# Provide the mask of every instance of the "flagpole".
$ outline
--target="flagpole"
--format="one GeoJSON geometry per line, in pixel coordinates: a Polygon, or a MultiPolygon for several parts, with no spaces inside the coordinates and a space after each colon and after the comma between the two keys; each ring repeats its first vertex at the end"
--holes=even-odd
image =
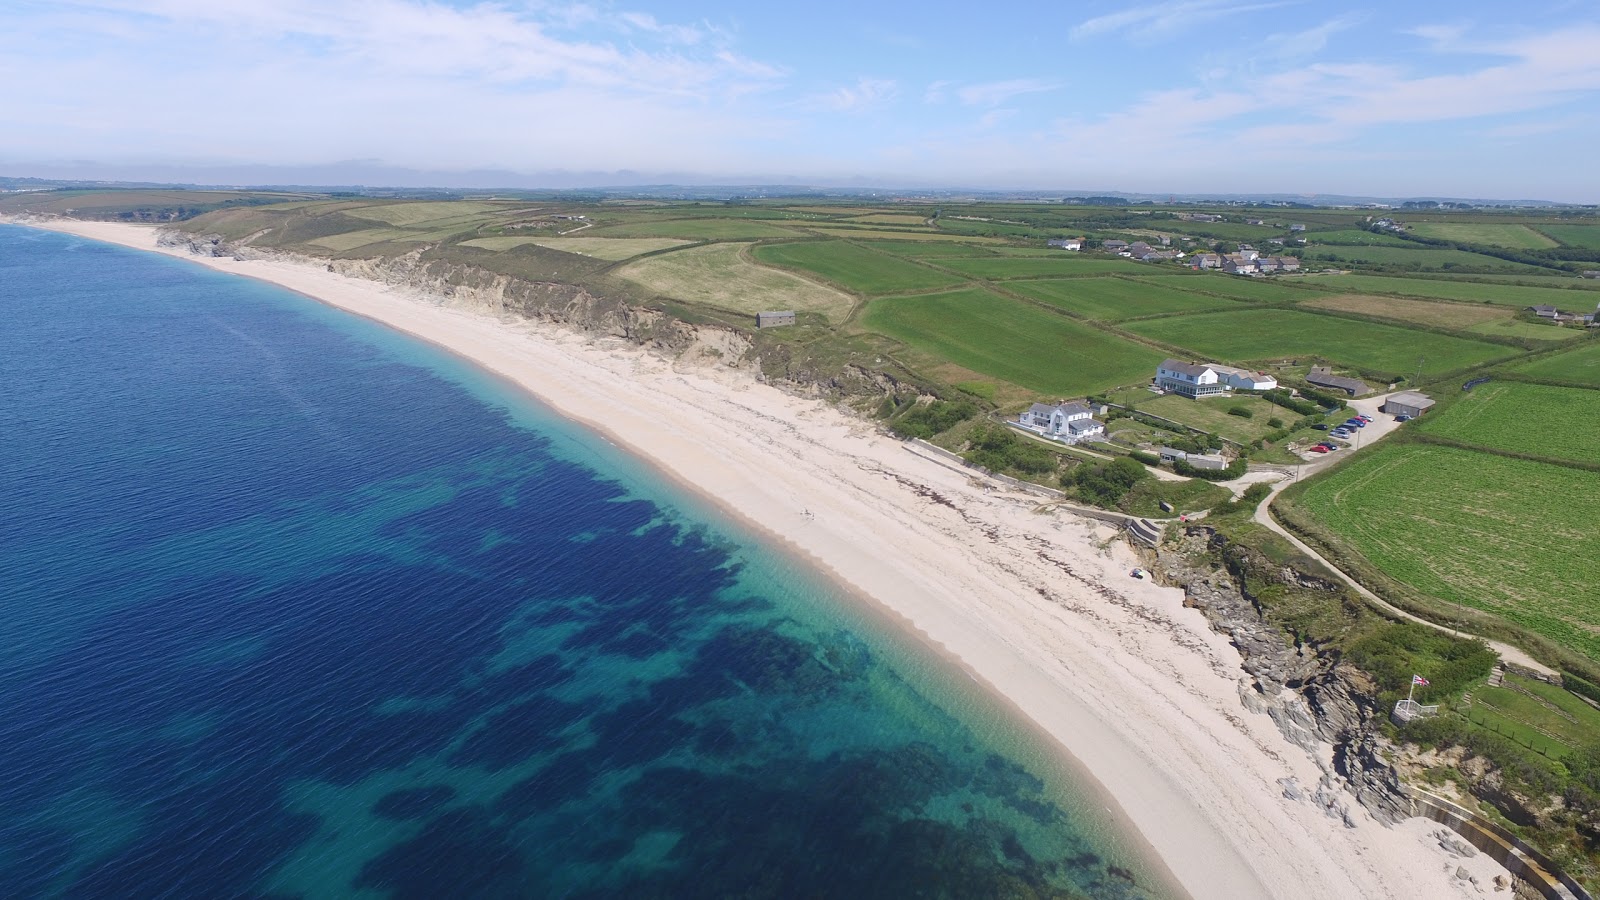
{"type": "Polygon", "coordinates": [[[1412,677],[1410,690],[1408,692],[1408,699],[1407,697],[1408,704],[1413,701],[1414,691],[1416,684],[1415,676],[1412,677]]]}

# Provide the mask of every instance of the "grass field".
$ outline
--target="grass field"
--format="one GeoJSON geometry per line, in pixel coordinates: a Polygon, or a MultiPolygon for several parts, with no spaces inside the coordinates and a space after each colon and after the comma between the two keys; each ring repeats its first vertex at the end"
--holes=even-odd
{"type": "Polygon", "coordinates": [[[1600,644],[1600,555],[1592,552],[1595,521],[1600,521],[1600,492],[1595,491],[1593,472],[1445,447],[1408,445],[1374,448],[1308,485],[1299,502],[1385,573],[1428,594],[1466,606],[1486,610],[1600,660],[1600,644]]]}
{"type": "Polygon", "coordinates": [[[1512,307],[1483,304],[1453,303],[1368,295],[1329,295],[1308,300],[1301,306],[1382,318],[1403,322],[1476,334],[1545,341],[1561,341],[1581,337],[1581,332],[1544,323],[1518,320],[1512,307]]]}
{"type": "Polygon", "coordinates": [[[1515,370],[1531,377],[1591,385],[1600,388],[1600,342],[1590,341],[1583,347],[1535,360],[1516,367],[1515,370]]]}
{"type": "Polygon", "coordinates": [[[907,258],[936,260],[940,258],[957,257],[975,257],[995,254],[1002,248],[962,242],[940,241],[875,240],[860,241],[869,248],[907,258]]]}
{"type": "Polygon", "coordinates": [[[1313,233],[1312,241],[1319,243],[1366,246],[1393,246],[1417,248],[1419,246],[1393,234],[1353,229],[1313,233]]]}
{"type": "Polygon", "coordinates": [[[432,227],[434,223],[465,221],[491,213],[514,211],[518,206],[508,204],[473,201],[428,201],[361,206],[343,210],[345,214],[353,217],[386,223],[398,227],[432,227]]]}
{"type": "Polygon", "coordinates": [[[1287,423],[1299,417],[1294,413],[1277,407],[1258,397],[1243,396],[1226,398],[1218,397],[1198,401],[1173,394],[1151,396],[1146,393],[1135,401],[1139,411],[1170,419],[1220,436],[1239,443],[1249,443],[1275,430],[1266,423],[1276,416],[1287,423]],[[1252,411],[1255,417],[1248,419],[1228,414],[1228,410],[1235,407],[1243,407],[1252,411]]]}
{"type": "Polygon", "coordinates": [[[999,238],[928,231],[919,232],[899,231],[887,228],[853,227],[843,224],[807,224],[807,228],[821,233],[833,235],[843,238],[870,241],[943,242],[979,245],[985,244],[1004,245],[1005,241],[999,238]]]}
{"type": "Polygon", "coordinates": [[[1410,230],[1419,236],[1436,239],[1496,246],[1514,249],[1543,249],[1557,246],[1557,242],[1522,224],[1458,223],[1432,223],[1420,222],[1409,224],[1410,230]]]}
{"type": "Polygon", "coordinates": [[[625,260],[644,253],[683,245],[688,241],[666,238],[629,238],[518,236],[495,236],[464,241],[463,245],[497,251],[503,251],[519,246],[531,244],[566,252],[612,261],[625,260]]]}
{"type": "Polygon", "coordinates": [[[1569,311],[1589,311],[1599,297],[1588,291],[1439,279],[1407,278],[1367,275],[1316,276],[1305,280],[1308,285],[1353,293],[1391,293],[1425,297],[1496,303],[1518,307],[1547,304],[1569,311]]]}
{"type": "Polygon", "coordinates": [[[1358,247],[1339,245],[1313,245],[1306,250],[1304,258],[1307,264],[1323,263],[1329,255],[1339,262],[1370,264],[1403,265],[1419,271],[1459,268],[1507,271],[1540,271],[1536,267],[1462,250],[1439,248],[1415,249],[1404,247],[1358,247]]]}
{"type": "MultiPolygon", "coordinates": [[[[1493,382],[1479,386],[1443,410],[1427,415],[1421,424],[1423,432],[1487,447],[1551,458],[1600,464],[1600,391],[1513,382],[1493,382]]],[[[1600,474],[1595,474],[1592,492],[1600,494],[1600,474]]]]}
{"type": "Polygon", "coordinates": [[[1056,398],[1078,396],[1148,378],[1162,357],[1160,353],[1052,313],[976,288],[938,294],[885,298],[870,302],[862,321],[867,328],[898,339],[932,357],[1037,392],[1041,397],[1056,398]]]}
{"type": "Polygon", "coordinates": [[[796,231],[761,220],[688,218],[659,221],[630,223],[599,227],[583,232],[587,237],[668,237],[695,240],[718,239],[749,239],[799,236],[796,231]]]}
{"type": "Polygon", "coordinates": [[[1121,259],[1074,256],[1068,257],[992,257],[940,259],[937,264],[976,278],[998,280],[1034,277],[1063,276],[1111,273],[1134,273],[1148,270],[1147,266],[1121,259]]]}
{"type": "Polygon", "coordinates": [[[1391,326],[1282,309],[1263,309],[1193,315],[1128,323],[1127,330],[1167,343],[1197,351],[1200,355],[1220,361],[1278,360],[1313,355],[1371,371],[1400,375],[1415,372],[1420,357],[1424,360],[1423,374],[1441,373],[1506,357],[1516,352],[1511,348],[1391,326]]]}
{"type": "Polygon", "coordinates": [[[962,279],[906,260],[842,241],[807,241],[758,246],[753,252],[758,261],[773,265],[803,270],[847,289],[868,296],[946,288],[962,283],[962,279]]]}
{"type": "Polygon", "coordinates": [[[1140,276],[1138,280],[1150,284],[1218,295],[1243,300],[1262,302],[1293,302],[1320,296],[1315,292],[1298,286],[1317,286],[1318,280],[1249,278],[1222,274],[1197,274],[1188,275],[1162,275],[1140,276]]]}
{"type": "Polygon", "coordinates": [[[852,218],[847,221],[858,223],[878,225],[920,226],[926,227],[927,218],[920,215],[876,213],[852,218]]]}
{"type": "Polygon", "coordinates": [[[767,310],[797,310],[824,313],[834,324],[843,321],[854,306],[854,300],[844,293],[784,271],[758,265],[744,257],[744,249],[752,245],[740,243],[716,243],[689,248],[643,259],[616,270],[617,274],[662,296],[701,303],[733,311],[751,313],[767,310]]]}
{"type": "Polygon", "coordinates": [[[1585,225],[1564,224],[1560,225],[1539,225],[1538,230],[1566,246],[1589,249],[1600,249],[1600,225],[1585,225]]]}
{"type": "Polygon", "coordinates": [[[1152,315],[1236,307],[1235,301],[1119,278],[1096,277],[1053,280],[1028,280],[1006,285],[1007,289],[1051,305],[1089,318],[1112,321],[1152,315]]]}

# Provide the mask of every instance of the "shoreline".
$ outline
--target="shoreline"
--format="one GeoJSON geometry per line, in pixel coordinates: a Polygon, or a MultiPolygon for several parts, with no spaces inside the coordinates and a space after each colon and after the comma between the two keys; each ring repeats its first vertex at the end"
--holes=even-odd
{"type": "Polygon", "coordinates": [[[1125,578],[1136,559],[1120,539],[1098,548],[1109,529],[1077,519],[1034,514],[1029,499],[973,483],[970,477],[916,456],[863,422],[821,402],[793,397],[726,366],[681,366],[617,339],[575,334],[530,321],[508,322],[439,304],[412,291],[344,276],[302,262],[201,257],[155,245],[155,226],[57,220],[19,223],[165,255],[268,282],[427,341],[519,386],[558,414],[595,431],[832,581],[957,666],[1062,750],[1068,769],[1089,776],[1080,793],[1113,799],[1128,836],[1139,840],[1191,897],[1455,897],[1465,884],[1449,878],[1458,862],[1429,847],[1422,819],[1388,830],[1356,808],[1354,829],[1309,802],[1284,799],[1278,778],[1314,785],[1322,775],[1316,761],[1281,736],[1269,718],[1244,711],[1238,652],[1195,611],[1183,608],[1181,591],[1125,578]]]}

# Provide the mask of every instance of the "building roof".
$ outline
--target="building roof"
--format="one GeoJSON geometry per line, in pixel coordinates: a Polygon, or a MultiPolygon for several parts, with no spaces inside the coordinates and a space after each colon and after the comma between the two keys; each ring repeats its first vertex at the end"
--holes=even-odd
{"type": "Polygon", "coordinates": [[[1055,407],[1040,403],[1033,403],[1028,412],[1035,416],[1043,415],[1048,417],[1053,414],[1055,407]]]}
{"type": "Polygon", "coordinates": [[[1211,369],[1210,365],[1197,363],[1187,363],[1169,357],[1161,363],[1159,368],[1186,375],[1197,377],[1211,369]]]}
{"type": "Polygon", "coordinates": [[[1099,430],[1104,427],[1102,423],[1092,418],[1086,419],[1078,419],[1067,422],[1068,430],[1074,432],[1083,432],[1099,430]]]}
{"type": "Polygon", "coordinates": [[[1063,403],[1058,407],[1063,415],[1068,416],[1082,414],[1088,414],[1092,416],[1093,412],[1092,408],[1083,403],[1074,401],[1070,403],[1063,403]]]}
{"type": "Polygon", "coordinates": [[[1395,403],[1425,410],[1435,404],[1434,400],[1421,392],[1409,391],[1403,391],[1390,396],[1386,402],[1395,403]]]}
{"type": "Polygon", "coordinates": [[[1357,393],[1365,393],[1371,390],[1370,386],[1358,379],[1332,375],[1330,369],[1326,367],[1313,367],[1305,379],[1310,383],[1322,386],[1335,387],[1357,393]]]}

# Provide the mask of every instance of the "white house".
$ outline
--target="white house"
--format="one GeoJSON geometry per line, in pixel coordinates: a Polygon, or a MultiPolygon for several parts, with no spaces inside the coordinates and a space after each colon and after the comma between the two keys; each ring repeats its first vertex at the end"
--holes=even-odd
{"type": "Polygon", "coordinates": [[[1054,406],[1036,403],[1019,416],[1019,424],[1048,437],[1071,444],[1105,435],[1105,427],[1103,423],[1093,418],[1093,410],[1083,403],[1071,402],[1054,406]]]}
{"type": "Polygon", "coordinates": [[[1183,362],[1169,357],[1158,366],[1155,381],[1156,387],[1165,392],[1175,393],[1192,398],[1225,394],[1231,389],[1222,380],[1216,369],[1206,364],[1183,362]]]}
{"type": "Polygon", "coordinates": [[[1080,251],[1082,248],[1083,238],[1059,238],[1048,241],[1048,247],[1053,248],[1057,248],[1072,251],[1080,251]]]}
{"type": "Polygon", "coordinates": [[[1208,367],[1219,374],[1220,381],[1231,389],[1262,391],[1276,389],[1278,384],[1275,378],[1267,374],[1236,367],[1213,364],[1208,367]]]}
{"type": "Polygon", "coordinates": [[[1255,260],[1236,254],[1232,254],[1225,257],[1223,264],[1223,270],[1231,274],[1244,275],[1252,275],[1257,273],[1258,267],[1255,260]]]}

